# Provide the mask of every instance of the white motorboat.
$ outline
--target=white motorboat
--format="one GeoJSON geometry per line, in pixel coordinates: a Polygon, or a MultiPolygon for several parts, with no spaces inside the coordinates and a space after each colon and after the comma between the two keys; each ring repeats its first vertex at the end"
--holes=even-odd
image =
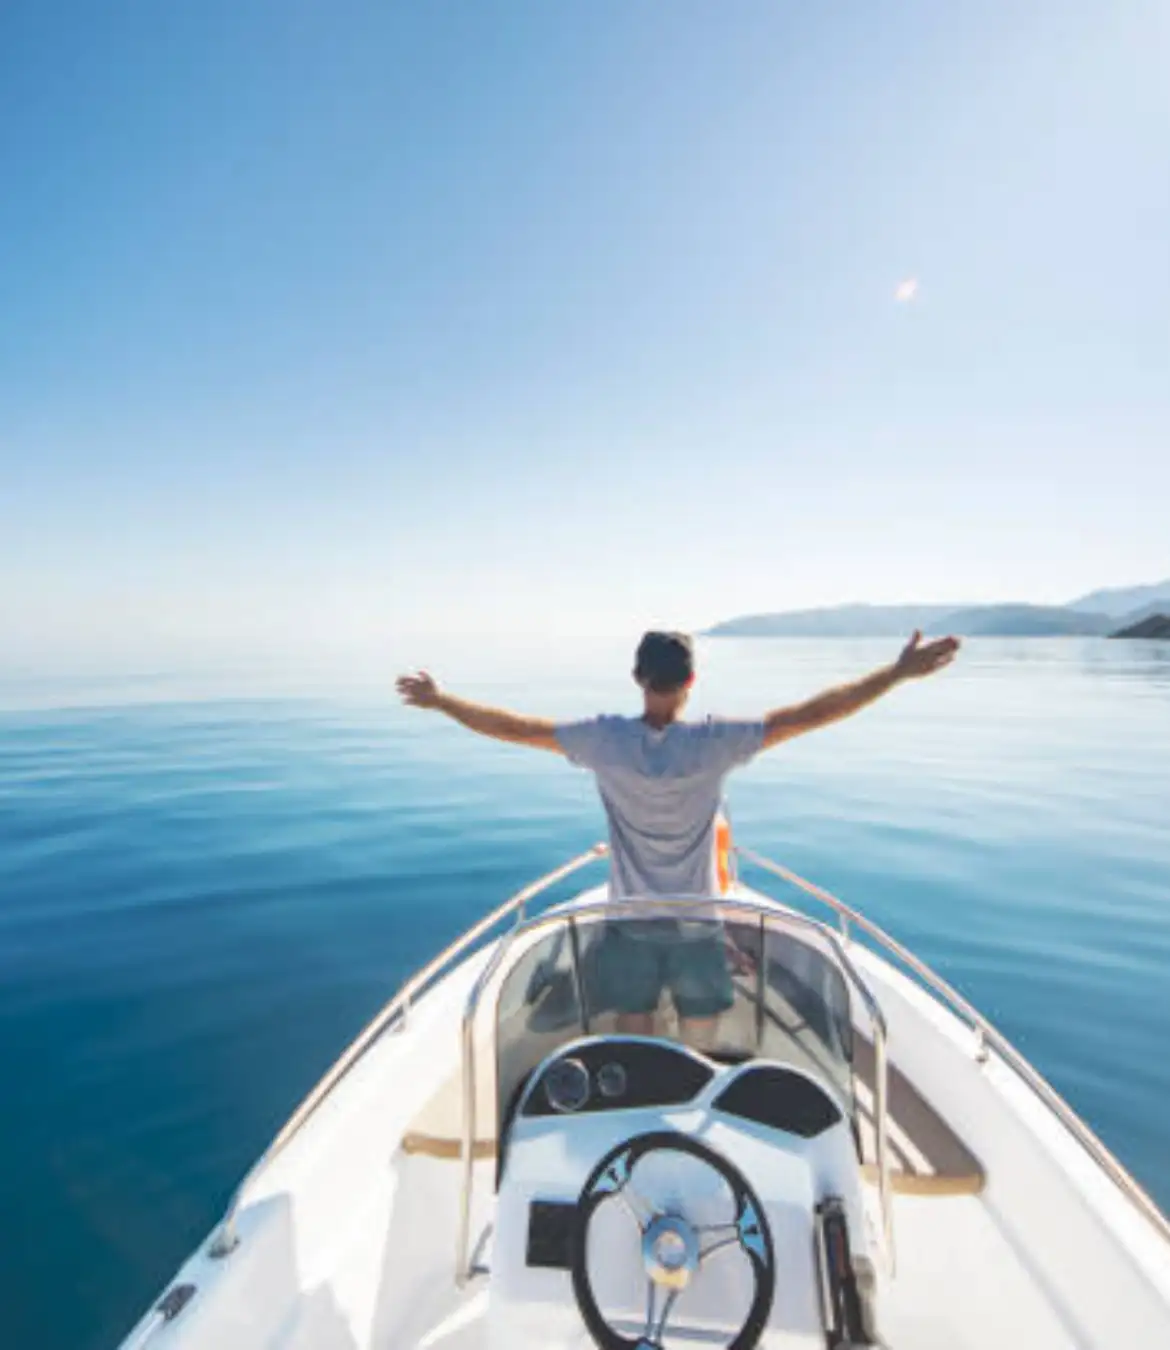
{"type": "Polygon", "coordinates": [[[533,916],[530,902],[606,852],[602,845],[524,888],[408,981],[303,1102],[240,1186],[225,1217],[124,1342],[125,1350],[530,1350],[553,1346],[630,1350],[715,1344],[737,1350],[877,1345],[904,1350],[1153,1350],[1170,1345],[1170,1223],[1136,1181],[1026,1060],[959,993],[861,914],[778,864],[740,849],[737,856],[832,911],[823,923],[731,877],[723,895],[703,900],[611,901],[602,887],[533,916]],[[696,1041],[663,1000],[649,1034],[629,1034],[597,988],[597,958],[607,941],[642,940],[667,961],[698,934],[717,941],[731,972],[735,1004],[696,1041]]]}

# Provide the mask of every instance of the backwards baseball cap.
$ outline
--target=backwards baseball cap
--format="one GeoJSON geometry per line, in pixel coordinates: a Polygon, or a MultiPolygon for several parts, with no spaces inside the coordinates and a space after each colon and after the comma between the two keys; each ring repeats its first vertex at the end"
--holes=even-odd
{"type": "Polygon", "coordinates": [[[656,692],[670,692],[688,684],[694,677],[694,653],[692,640],[688,635],[678,632],[650,631],[643,636],[637,648],[634,673],[635,678],[656,692]]]}

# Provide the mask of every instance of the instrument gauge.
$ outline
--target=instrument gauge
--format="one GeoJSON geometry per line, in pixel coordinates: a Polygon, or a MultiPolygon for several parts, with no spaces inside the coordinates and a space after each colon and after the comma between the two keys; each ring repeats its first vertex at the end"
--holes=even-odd
{"type": "Polygon", "coordinates": [[[613,1099],[624,1095],[627,1085],[627,1076],[625,1068],[618,1062],[607,1062],[598,1069],[596,1079],[598,1088],[602,1096],[609,1099],[613,1099]]]}
{"type": "Polygon", "coordinates": [[[564,1114],[576,1112],[586,1104],[590,1095],[590,1076],[584,1065],[577,1059],[570,1058],[557,1061],[544,1072],[544,1091],[549,1104],[555,1112],[564,1114]]]}

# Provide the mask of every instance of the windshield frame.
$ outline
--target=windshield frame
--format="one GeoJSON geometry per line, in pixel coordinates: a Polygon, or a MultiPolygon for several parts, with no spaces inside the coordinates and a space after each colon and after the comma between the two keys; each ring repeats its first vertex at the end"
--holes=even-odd
{"type": "MultiPolygon", "coordinates": [[[[485,1001],[492,1009],[489,1043],[495,1062],[494,1126],[499,1143],[497,1179],[502,1172],[507,1133],[526,1083],[541,1062],[578,1037],[632,1034],[668,1041],[719,1063],[732,1064],[756,1059],[786,1064],[822,1083],[852,1121],[856,1115],[854,1044],[859,1011],[852,987],[824,933],[811,929],[780,909],[755,913],[751,919],[670,914],[661,906],[643,906],[615,921],[610,910],[582,915],[579,906],[563,910],[564,925],[554,924],[513,949],[513,959],[503,964],[485,1001]],[[649,950],[681,956],[699,947],[700,984],[712,979],[709,953],[713,942],[724,952],[726,1008],[696,1022],[679,1010],[676,995],[644,1026],[623,1025],[622,997],[605,967],[607,957],[626,966],[634,958],[634,977],[647,970],[639,951],[649,950]]],[[[488,1025],[489,1006],[482,1009],[480,1040],[488,1025]]]]}
{"type": "MultiPolygon", "coordinates": [[[[517,922],[497,943],[467,997],[462,1023],[462,1067],[463,1113],[461,1210],[457,1247],[456,1280],[462,1285],[469,1276],[468,1255],[476,1128],[475,1024],[483,998],[519,941],[562,924],[571,932],[570,919],[587,918],[618,922],[661,917],[677,920],[698,919],[763,924],[766,930],[768,918],[805,929],[823,941],[834,957],[848,988],[856,992],[872,1026],[875,1057],[875,1109],[878,1182],[885,1229],[892,1249],[892,1214],[889,1189],[887,1024],[879,1003],[849,955],[838,933],[826,924],[767,897],[742,892],[728,897],[700,896],[619,897],[587,895],[517,922]]],[[[535,944],[524,942],[525,950],[535,944]]]]}

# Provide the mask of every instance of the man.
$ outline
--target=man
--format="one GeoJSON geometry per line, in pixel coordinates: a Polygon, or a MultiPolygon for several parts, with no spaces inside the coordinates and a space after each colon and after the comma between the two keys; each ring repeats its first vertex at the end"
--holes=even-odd
{"type": "MultiPolygon", "coordinates": [[[[796,704],[777,708],[757,719],[681,721],[695,677],[693,643],[685,634],[649,631],[638,645],[633,675],[643,694],[643,711],[639,717],[605,716],[565,724],[484,706],[445,693],[426,672],[399,678],[396,688],[408,705],[442,712],[471,730],[496,739],[559,753],[595,774],[608,822],[611,853],[611,891],[616,897],[717,895],[715,834],[724,781],[730,771],[784,741],[852,715],[907,680],[924,677],[950,664],[960,646],[952,636],[924,643],[916,631],[896,660],[864,677],[796,704]]],[[[731,1004],[731,984],[721,946],[713,939],[665,944],[620,937],[625,926],[615,928],[600,968],[608,1002],[619,1009],[621,1030],[649,1034],[663,988],[669,988],[689,1042],[709,1040],[715,1018],[731,1004]]]]}

